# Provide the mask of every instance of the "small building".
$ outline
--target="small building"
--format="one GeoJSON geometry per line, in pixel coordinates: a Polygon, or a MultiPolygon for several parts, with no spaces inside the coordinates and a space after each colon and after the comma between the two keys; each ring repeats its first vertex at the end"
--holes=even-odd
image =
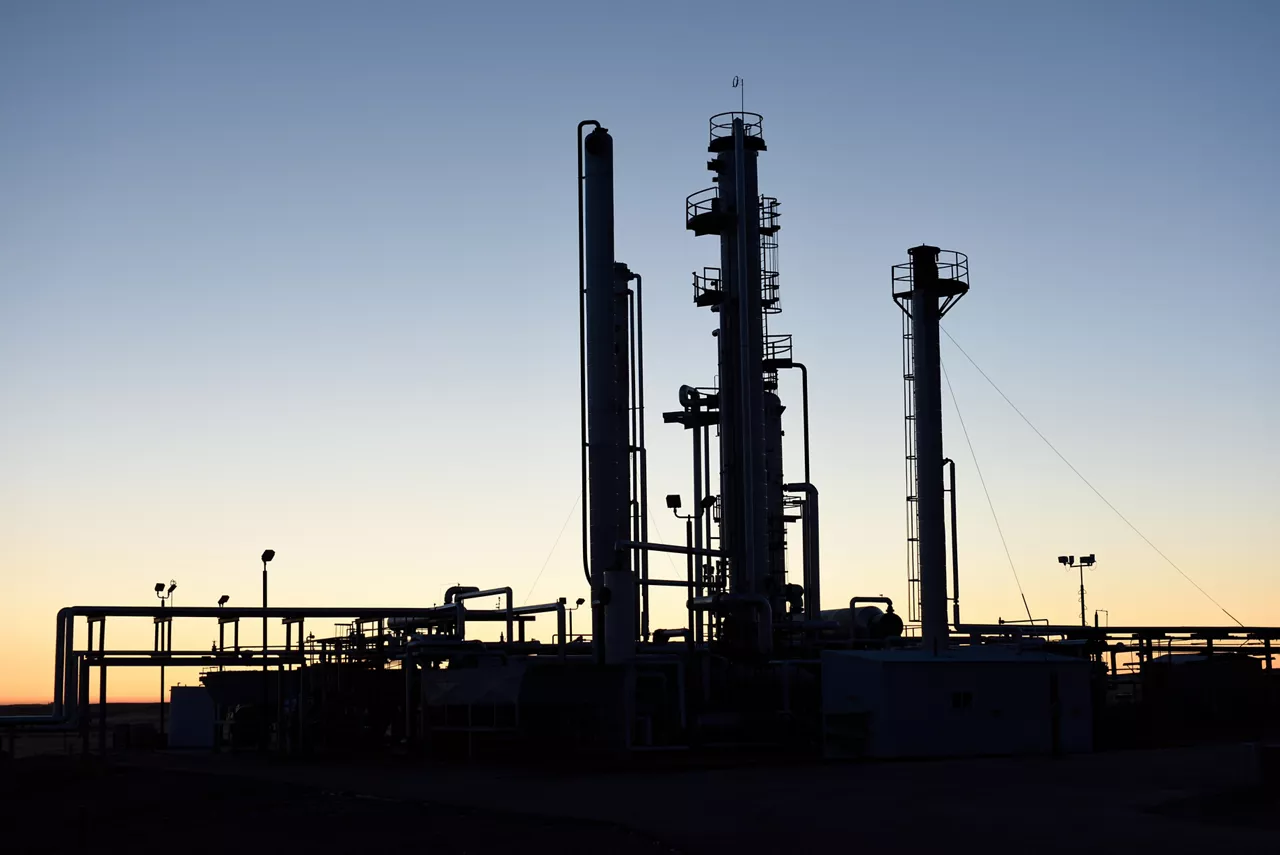
{"type": "Polygon", "coordinates": [[[1092,711],[1089,661],[1016,648],[959,647],[934,656],[917,649],[897,650],[827,651],[822,654],[823,733],[824,755],[829,758],[908,758],[1091,752],[1092,748],[1092,711]]]}

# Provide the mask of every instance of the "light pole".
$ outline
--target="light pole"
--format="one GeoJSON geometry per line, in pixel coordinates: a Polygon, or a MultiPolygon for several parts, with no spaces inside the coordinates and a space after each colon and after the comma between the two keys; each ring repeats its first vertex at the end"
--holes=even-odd
{"type": "MultiPolygon", "coordinates": [[[[160,669],[160,702],[159,706],[160,718],[160,725],[159,732],[162,739],[165,733],[165,671],[164,660],[162,657],[160,669]]],[[[168,621],[161,619],[157,638],[159,650],[166,651],[171,647],[171,619],[168,621]]],[[[176,581],[171,580],[167,588],[163,582],[157,582],[154,587],[155,594],[161,603],[161,609],[165,609],[166,601],[171,599],[176,589],[176,581]]]]}
{"type": "MultiPolygon", "coordinates": [[[[696,559],[694,553],[694,520],[700,520],[705,511],[716,503],[716,496],[704,496],[697,505],[693,514],[679,514],[683,502],[679,494],[668,494],[666,498],[666,506],[672,510],[675,517],[685,521],[686,531],[688,600],[692,601],[695,595],[694,580],[694,571],[696,559]]],[[[691,650],[695,640],[695,612],[689,607],[688,612],[688,642],[691,650]]]]}
{"type": "Polygon", "coordinates": [[[268,684],[268,664],[267,660],[268,646],[268,621],[265,611],[268,606],[268,564],[275,556],[274,550],[266,548],[261,555],[263,568],[262,575],[263,605],[264,612],[262,620],[263,636],[262,695],[261,727],[262,749],[266,750],[268,743],[268,729],[267,716],[269,699],[268,684]]]}
{"type": "Polygon", "coordinates": [[[1092,568],[1095,563],[1095,554],[1082,555],[1077,562],[1075,556],[1068,555],[1064,556],[1058,556],[1059,563],[1071,569],[1078,569],[1080,574],[1080,594],[1081,616],[1081,625],[1087,627],[1087,614],[1085,604],[1085,591],[1083,570],[1087,567],[1092,568]]]}
{"type": "Polygon", "coordinates": [[[578,608],[584,604],[585,600],[584,598],[577,598],[573,607],[568,609],[569,631],[569,639],[571,642],[574,636],[573,629],[573,614],[578,608]]]}

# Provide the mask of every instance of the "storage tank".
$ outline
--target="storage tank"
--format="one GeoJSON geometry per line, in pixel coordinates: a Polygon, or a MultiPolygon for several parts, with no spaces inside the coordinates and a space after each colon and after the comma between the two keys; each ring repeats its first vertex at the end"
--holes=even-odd
{"type": "Polygon", "coordinates": [[[843,634],[859,639],[876,640],[901,636],[904,626],[900,617],[892,611],[887,612],[876,606],[868,605],[850,609],[825,610],[819,613],[822,620],[839,622],[843,634]]]}

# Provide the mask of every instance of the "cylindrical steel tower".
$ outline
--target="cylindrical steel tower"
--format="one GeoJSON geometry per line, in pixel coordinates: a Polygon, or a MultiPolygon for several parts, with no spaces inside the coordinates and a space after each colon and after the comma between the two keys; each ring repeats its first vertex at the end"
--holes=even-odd
{"type": "Polygon", "coordinates": [[[717,187],[689,198],[687,227],[698,235],[713,234],[719,236],[721,249],[717,304],[720,393],[721,540],[730,565],[730,589],[738,593],[766,594],[770,572],[767,506],[764,384],[762,374],[763,342],[761,283],[760,204],[756,155],[765,149],[760,115],[748,113],[731,113],[712,116],[709,150],[716,157],[707,165],[715,174],[717,187]]]}
{"type": "Polygon", "coordinates": [[[590,521],[589,549],[593,608],[593,637],[604,644],[604,659],[609,662],[621,662],[633,657],[636,634],[635,583],[629,553],[617,546],[628,540],[630,521],[628,355],[628,276],[625,267],[614,262],[613,141],[606,129],[597,127],[583,141],[585,316],[588,495],[584,501],[590,521]]]}
{"type": "Polygon", "coordinates": [[[949,639],[947,608],[946,551],[939,327],[940,318],[968,291],[966,255],[924,245],[907,250],[912,261],[893,267],[893,298],[909,317],[910,362],[904,374],[911,388],[907,418],[913,422],[914,449],[908,447],[909,471],[914,470],[914,484],[908,483],[915,506],[914,538],[909,534],[912,563],[918,568],[920,616],[923,648],[936,652],[946,647],[949,639]]]}

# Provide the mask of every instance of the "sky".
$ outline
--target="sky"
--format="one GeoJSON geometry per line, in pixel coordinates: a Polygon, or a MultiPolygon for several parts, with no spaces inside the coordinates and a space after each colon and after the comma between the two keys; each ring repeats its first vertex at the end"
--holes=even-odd
{"type": "MultiPolygon", "coordinates": [[[[1268,2],[1057,2],[605,3],[31,2],[0,4],[0,702],[49,700],[55,612],[66,604],[150,604],[155,581],[177,580],[177,605],[257,602],[262,549],[273,548],[273,604],[430,606],[449,584],[512,585],[519,603],[586,595],[579,554],[574,125],[597,118],[615,135],[618,258],[644,275],[652,540],[680,536],[660,497],[690,491],[687,438],[660,420],[682,384],[708,385],[714,377],[713,315],[692,305],[689,271],[718,263],[717,246],[684,230],[683,198],[707,185],[706,118],[739,105],[765,115],[761,191],[781,199],[781,314],[770,326],[795,336],[796,357],[810,366],[813,479],[822,493],[823,606],[834,608],[855,594],[906,598],[900,315],[890,298],[890,268],[922,241],[969,254],[971,291],[944,320],[947,331],[1066,458],[1167,556],[1244,624],[1280,624],[1280,570],[1270,541],[1280,514],[1277,387],[1280,233],[1280,9],[1268,2]]],[[[1019,583],[1036,618],[1078,620],[1078,580],[1055,556],[1095,552],[1087,599],[1114,624],[1222,625],[1231,622],[1073,475],[946,338],[945,450],[959,465],[961,602],[966,621],[1024,617],[1019,583]],[[988,504],[956,413],[959,407],[990,496],[988,504]]],[[[784,376],[789,477],[799,473],[799,380],[784,376]]],[[[154,673],[113,675],[112,699],[155,698],[154,673]]],[[[656,593],[654,627],[684,619],[680,593],[656,593]]],[[[175,647],[207,647],[217,628],[178,624],[175,647]]],[[[111,642],[150,645],[149,627],[137,621],[112,627],[111,642]]],[[[653,575],[684,573],[655,555],[653,575]]]]}

